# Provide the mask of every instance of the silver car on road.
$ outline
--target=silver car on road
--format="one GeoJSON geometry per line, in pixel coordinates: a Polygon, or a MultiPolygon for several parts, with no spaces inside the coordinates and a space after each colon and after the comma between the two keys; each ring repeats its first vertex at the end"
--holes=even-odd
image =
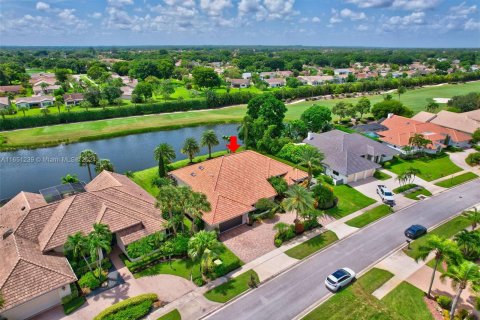
{"type": "Polygon", "coordinates": [[[341,268],[336,271],[327,277],[325,281],[325,284],[328,289],[335,292],[339,291],[342,288],[346,286],[350,283],[355,280],[356,275],[354,271],[348,268],[341,268]]]}

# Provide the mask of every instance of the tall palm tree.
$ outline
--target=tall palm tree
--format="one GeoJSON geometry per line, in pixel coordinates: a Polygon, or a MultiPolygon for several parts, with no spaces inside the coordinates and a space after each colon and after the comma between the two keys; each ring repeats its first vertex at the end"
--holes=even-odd
{"type": "Polygon", "coordinates": [[[177,227],[173,220],[174,218],[174,211],[178,208],[179,196],[179,192],[177,188],[173,186],[165,186],[160,188],[159,193],[157,196],[155,206],[163,212],[168,212],[170,225],[173,229],[175,236],[177,233],[177,227]]]}
{"type": "MultiPolygon", "coordinates": [[[[179,187],[182,200],[182,205],[180,208],[182,212],[186,213],[193,219],[201,219],[203,212],[208,212],[211,210],[211,206],[206,195],[200,192],[196,192],[186,187],[179,187]]],[[[191,233],[195,232],[195,226],[192,222],[191,233]]]]}
{"type": "Polygon", "coordinates": [[[211,157],[211,153],[212,147],[218,145],[219,143],[218,137],[217,136],[214,130],[207,130],[203,132],[201,139],[201,146],[206,146],[208,147],[209,155],[209,160],[211,157]]]}
{"type": "Polygon", "coordinates": [[[458,248],[455,243],[451,240],[442,238],[436,235],[431,235],[426,240],[425,244],[418,248],[419,254],[415,261],[422,260],[426,260],[430,253],[434,253],[435,264],[434,267],[427,295],[429,298],[431,295],[431,291],[437,269],[439,264],[447,260],[455,262],[461,260],[461,254],[458,248]]]}
{"type": "Polygon", "coordinates": [[[82,257],[84,260],[89,270],[92,271],[90,264],[86,258],[85,254],[88,252],[88,238],[81,232],[76,232],[76,233],[67,237],[67,240],[64,246],[64,250],[67,251],[71,251],[73,255],[75,258],[82,257]]]}
{"type": "Polygon", "coordinates": [[[158,160],[158,166],[159,176],[161,177],[165,177],[166,175],[166,168],[167,164],[171,162],[172,160],[176,158],[176,154],[172,146],[166,143],[161,143],[155,148],[154,153],[154,157],[157,162],[158,160]]]}
{"type": "Polygon", "coordinates": [[[95,170],[97,174],[101,173],[104,170],[111,171],[109,172],[114,172],[114,167],[112,163],[109,159],[100,159],[95,165],[95,170]]]}
{"type": "Polygon", "coordinates": [[[298,220],[299,215],[311,209],[313,209],[314,205],[313,193],[309,191],[305,188],[301,186],[297,185],[293,185],[285,194],[286,196],[282,203],[283,208],[287,211],[296,211],[296,217],[295,221],[299,221],[298,220]]]}
{"type": "Polygon", "coordinates": [[[470,232],[465,229],[461,231],[454,236],[454,240],[455,240],[460,250],[465,258],[469,260],[474,260],[480,256],[480,231],[470,231],[470,232]]]}
{"type": "Polygon", "coordinates": [[[400,102],[400,96],[406,92],[406,88],[403,86],[399,86],[397,89],[397,92],[399,99],[400,102]]]}
{"type": "Polygon", "coordinates": [[[197,233],[189,239],[188,246],[188,256],[194,261],[200,261],[200,268],[202,275],[205,275],[206,267],[208,268],[209,260],[213,260],[213,257],[220,251],[221,245],[217,238],[216,232],[212,231],[208,231],[202,230],[197,233]]]}
{"type": "Polygon", "coordinates": [[[450,320],[454,320],[455,312],[459,298],[461,295],[463,290],[467,288],[470,284],[473,287],[478,287],[480,284],[480,266],[473,262],[469,261],[465,261],[457,266],[453,265],[449,266],[448,271],[440,276],[441,280],[448,278],[450,278],[452,282],[452,286],[457,292],[451,306],[450,315],[450,320]]]}
{"type": "Polygon", "coordinates": [[[79,158],[79,165],[82,167],[87,166],[90,179],[92,181],[92,177],[90,165],[94,165],[98,162],[98,158],[97,154],[93,151],[89,149],[88,149],[81,151],[79,158]]]}
{"type": "Polygon", "coordinates": [[[103,250],[110,254],[111,248],[112,234],[107,225],[95,223],[93,226],[93,231],[89,233],[88,238],[88,245],[91,257],[93,261],[97,258],[97,264],[99,271],[98,279],[101,279],[102,270],[103,250]]]}
{"type": "Polygon", "coordinates": [[[480,213],[476,207],[474,207],[470,210],[464,211],[462,215],[472,222],[472,226],[471,224],[472,230],[475,230],[478,224],[480,224],[480,213]]]}
{"type": "Polygon", "coordinates": [[[313,170],[317,168],[321,165],[321,161],[324,159],[324,155],[317,149],[312,147],[305,147],[301,149],[300,154],[300,160],[299,165],[306,166],[308,171],[308,186],[310,185],[312,178],[313,170]]]}
{"type": "Polygon", "coordinates": [[[190,137],[185,140],[183,148],[182,147],[181,152],[189,157],[190,163],[193,163],[193,160],[194,156],[200,152],[200,148],[196,140],[195,139],[190,137]]]}

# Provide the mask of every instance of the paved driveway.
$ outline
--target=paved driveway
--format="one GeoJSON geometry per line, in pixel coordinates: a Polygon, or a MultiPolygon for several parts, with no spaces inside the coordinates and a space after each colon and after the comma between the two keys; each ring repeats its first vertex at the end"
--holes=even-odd
{"type": "Polygon", "coordinates": [[[402,231],[414,222],[431,227],[478,203],[480,196],[480,178],[417,203],[364,228],[315,255],[275,278],[261,285],[249,293],[222,308],[207,318],[211,320],[235,319],[240,320],[268,320],[272,319],[281,320],[294,319],[305,310],[319,301],[328,297],[329,292],[322,283],[326,276],[339,267],[347,266],[358,272],[364,270],[406,242],[402,231]]]}
{"type": "Polygon", "coordinates": [[[295,218],[295,213],[286,213],[284,214],[277,214],[274,218],[255,223],[254,226],[242,225],[226,232],[222,233],[220,236],[220,240],[234,253],[244,262],[247,263],[275,249],[274,242],[274,238],[276,231],[272,229],[276,223],[281,222],[292,224],[295,218]]]}
{"type": "Polygon", "coordinates": [[[478,166],[474,167],[470,167],[465,161],[466,157],[471,153],[473,153],[477,151],[472,148],[468,149],[461,152],[457,152],[449,153],[450,158],[454,164],[455,164],[465,170],[474,172],[478,174],[480,174],[480,167],[478,166]]]}

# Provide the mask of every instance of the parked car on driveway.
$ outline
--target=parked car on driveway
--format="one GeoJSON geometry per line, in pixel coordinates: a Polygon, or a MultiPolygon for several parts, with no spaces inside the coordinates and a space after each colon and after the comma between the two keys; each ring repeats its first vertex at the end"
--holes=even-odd
{"type": "Polygon", "coordinates": [[[327,277],[325,281],[325,284],[328,289],[335,292],[339,291],[342,288],[346,286],[355,280],[356,275],[354,271],[348,268],[341,268],[343,269],[339,269],[327,277]]]}
{"type": "Polygon", "coordinates": [[[393,206],[395,203],[394,199],[394,195],[392,191],[387,187],[384,185],[377,185],[377,193],[381,198],[383,202],[389,205],[393,206]]]}
{"type": "Polygon", "coordinates": [[[427,233],[427,228],[421,225],[413,225],[406,229],[404,233],[406,237],[412,239],[416,239],[423,235],[427,233]]]}

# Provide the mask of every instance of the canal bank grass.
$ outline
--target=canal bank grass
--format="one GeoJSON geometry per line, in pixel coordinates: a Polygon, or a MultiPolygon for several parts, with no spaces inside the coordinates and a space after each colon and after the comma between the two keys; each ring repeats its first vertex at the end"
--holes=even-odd
{"type": "MultiPolygon", "coordinates": [[[[174,113],[111,119],[59,125],[10,131],[0,132],[0,150],[4,151],[9,149],[32,148],[57,145],[63,143],[72,143],[82,141],[110,138],[118,136],[199,125],[240,122],[246,111],[246,105],[240,105],[216,109],[192,111],[174,113]]],[[[480,90],[480,81],[461,84],[449,84],[440,86],[428,87],[411,90],[401,96],[401,101],[416,112],[422,111],[427,103],[425,99],[439,97],[448,98],[454,95],[466,94],[466,93],[480,90]]],[[[339,99],[312,101],[308,101],[287,105],[286,121],[298,119],[305,110],[313,104],[318,104],[331,107],[340,101],[350,101],[354,103],[359,99],[339,99]]],[[[384,96],[368,96],[373,104],[382,100],[384,96]]]]}

